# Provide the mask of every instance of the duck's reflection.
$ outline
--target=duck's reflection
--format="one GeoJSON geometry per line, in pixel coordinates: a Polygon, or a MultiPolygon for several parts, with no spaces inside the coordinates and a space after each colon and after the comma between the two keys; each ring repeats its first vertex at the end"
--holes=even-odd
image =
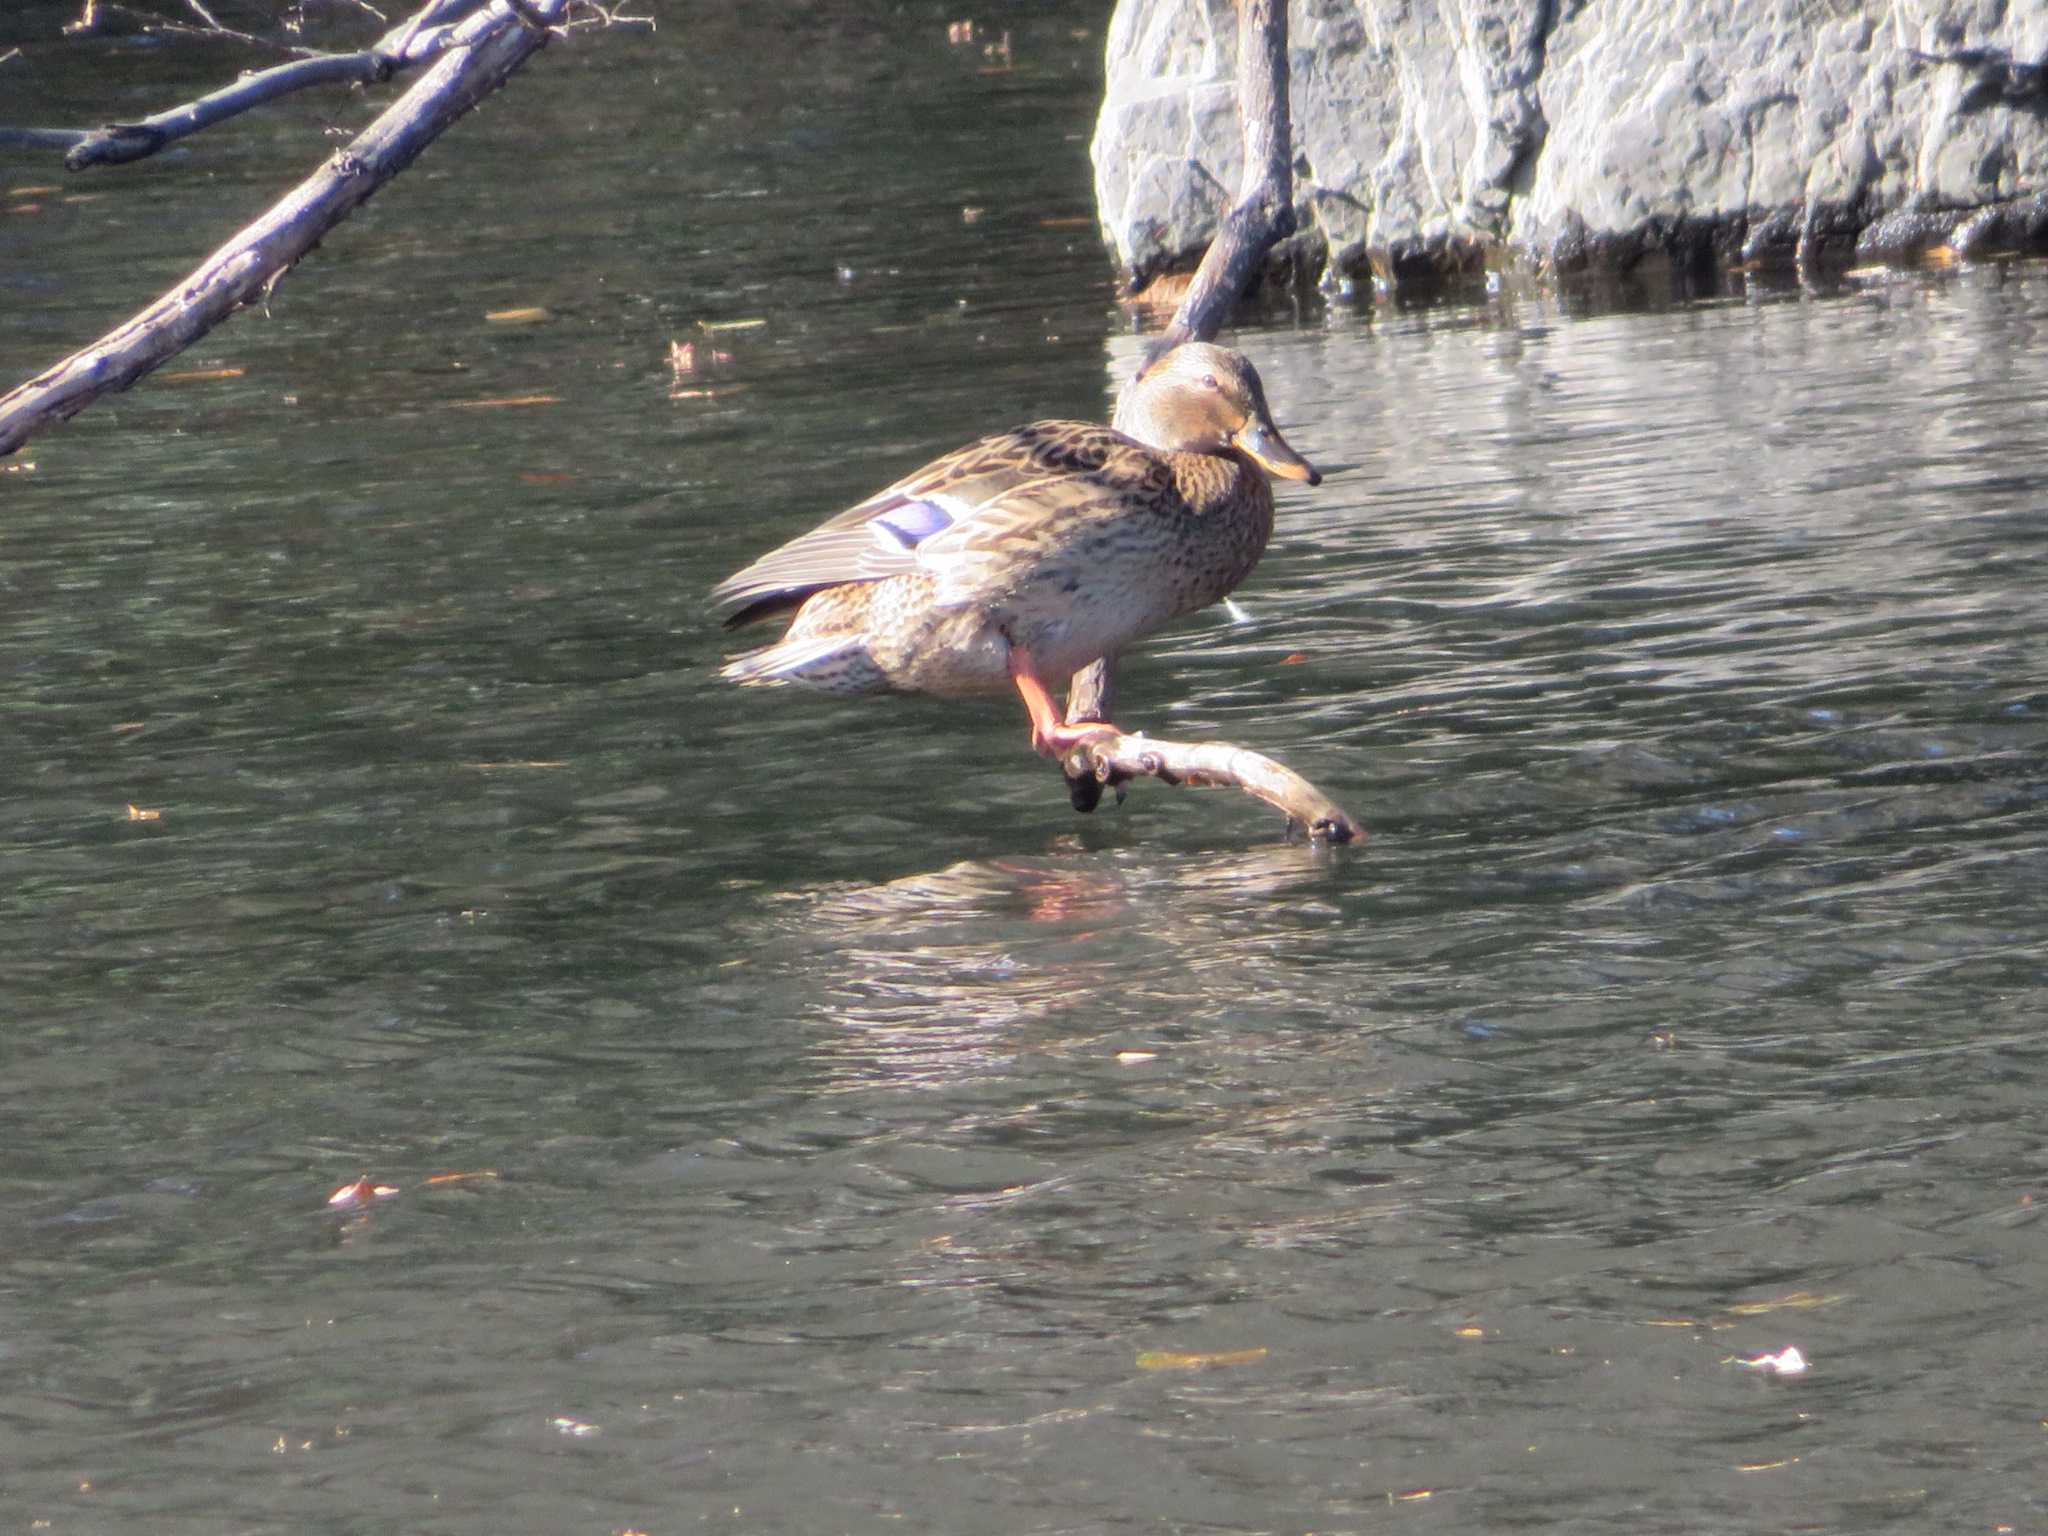
{"type": "Polygon", "coordinates": [[[776,921],[803,1012],[829,1025],[814,1041],[836,1087],[870,1086],[878,1074],[894,1082],[957,1083],[1007,1066],[1019,1050],[1142,1040],[1288,990],[1276,968],[1293,969],[1300,946],[1315,943],[1337,917],[1328,900],[1332,871],[1321,855],[1289,844],[1207,857],[1109,856],[1074,842],[1044,855],[968,861],[874,886],[824,888],[786,894],[776,921]]]}

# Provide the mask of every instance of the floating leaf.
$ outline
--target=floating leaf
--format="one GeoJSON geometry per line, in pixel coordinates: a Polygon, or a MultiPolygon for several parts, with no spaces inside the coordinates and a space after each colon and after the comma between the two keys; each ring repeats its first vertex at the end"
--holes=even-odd
{"type": "Polygon", "coordinates": [[[534,394],[534,395],[499,397],[468,401],[456,401],[446,402],[447,408],[458,409],[490,409],[534,406],[560,403],[559,397],[551,394],[534,394]]]}
{"type": "Polygon", "coordinates": [[[1819,1295],[1803,1291],[1797,1291],[1778,1298],[1731,1305],[1727,1310],[1735,1316],[1759,1316],[1782,1310],[1803,1310],[1831,1306],[1848,1298],[1842,1293],[1819,1295]]]}
{"type": "Polygon", "coordinates": [[[548,309],[538,306],[528,306],[489,312],[484,317],[487,323],[512,326],[519,326],[541,324],[552,321],[555,317],[548,309]]]}
{"type": "Polygon", "coordinates": [[[1269,1352],[1265,1346],[1231,1351],[1209,1352],[1147,1351],[1138,1354],[1135,1365],[1142,1370],[1185,1370],[1248,1364],[1265,1358],[1269,1352]]]}
{"type": "Polygon", "coordinates": [[[388,1199],[400,1193],[398,1187],[373,1183],[366,1175],[353,1182],[339,1187],[326,1199],[328,1207],[338,1209],[351,1209],[375,1200],[388,1199]]]}
{"type": "Polygon", "coordinates": [[[424,1182],[425,1186],[430,1187],[463,1182],[489,1180],[494,1181],[500,1178],[499,1172],[492,1169],[483,1169],[442,1173],[429,1176],[424,1182]]]}

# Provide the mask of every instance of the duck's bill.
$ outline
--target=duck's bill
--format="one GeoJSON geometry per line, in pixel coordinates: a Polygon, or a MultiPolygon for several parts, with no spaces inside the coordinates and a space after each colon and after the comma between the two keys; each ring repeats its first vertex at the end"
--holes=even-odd
{"type": "Polygon", "coordinates": [[[1318,485],[1322,478],[1321,473],[1287,444],[1276,429],[1267,424],[1254,421],[1238,432],[1234,439],[1235,445],[1270,474],[1279,477],[1318,485]]]}

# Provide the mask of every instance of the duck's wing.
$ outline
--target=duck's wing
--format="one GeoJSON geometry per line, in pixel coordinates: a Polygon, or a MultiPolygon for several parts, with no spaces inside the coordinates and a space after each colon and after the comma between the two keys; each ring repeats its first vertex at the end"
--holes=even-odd
{"type": "Polygon", "coordinates": [[[1102,501],[1116,483],[1151,471],[1155,456],[1113,429],[1079,421],[1042,421],[978,441],[946,455],[762,557],[716,586],[711,596],[731,628],[793,607],[823,587],[878,580],[918,569],[938,570],[963,580],[1033,533],[1043,535],[1067,513],[1102,501]]]}

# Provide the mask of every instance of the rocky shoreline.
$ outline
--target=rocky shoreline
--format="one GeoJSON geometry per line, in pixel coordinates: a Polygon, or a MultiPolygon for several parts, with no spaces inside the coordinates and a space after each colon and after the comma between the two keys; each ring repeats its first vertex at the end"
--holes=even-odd
{"type": "MultiPolygon", "coordinates": [[[[1692,8],[1635,0],[1294,0],[1289,15],[1298,233],[1283,258],[1320,270],[1332,283],[1367,278],[1394,291],[1499,269],[1624,274],[1651,260],[1692,272],[2048,252],[2048,7],[2009,7],[1991,0],[1919,0],[1882,8],[1855,0],[1708,0],[1692,8]]],[[[1119,0],[1108,34],[1108,80],[1093,147],[1102,235],[1132,282],[1193,266],[1240,176],[1234,81],[1237,20],[1230,0],[1119,0]]]]}

